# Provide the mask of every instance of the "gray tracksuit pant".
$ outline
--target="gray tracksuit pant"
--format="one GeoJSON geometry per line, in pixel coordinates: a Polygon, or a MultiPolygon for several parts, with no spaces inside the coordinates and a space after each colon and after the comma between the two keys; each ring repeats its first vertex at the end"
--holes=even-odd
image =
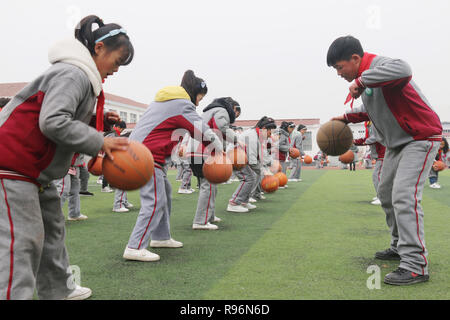
{"type": "Polygon", "coordinates": [[[68,216],[71,218],[76,218],[81,215],[80,208],[80,190],[79,167],[76,167],[76,175],[72,175],[68,174],[62,179],[55,180],[55,185],[61,198],[61,207],[63,207],[67,199],[68,201],[68,216]]]}
{"type": "Polygon", "coordinates": [[[238,205],[244,204],[248,203],[249,199],[257,181],[257,175],[248,165],[238,171],[234,171],[236,175],[240,181],[240,183],[230,200],[230,203],[238,205]]]}
{"type": "Polygon", "coordinates": [[[263,176],[260,172],[260,174],[256,174],[256,182],[252,191],[251,196],[252,198],[257,199],[255,200],[261,199],[261,192],[263,192],[261,185],[261,182],[263,178],[263,176]]]}
{"type": "Polygon", "coordinates": [[[155,167],[153,176],[147,184],[143,186],[140,190],[141,208],[136,223],[129,240],[128,247],[134,249],[144,249],[148,247],[150,239],[159,241],[171,239],[170,230],[170,222],[172,195],[172,188],[168,179],[166,168],[162,169],[155,167]]]}
{"type": "Polygon", "coordinates": [[[191,187],[191,185],[192,171],[188,162],[187,161],[183,161],[181,165],[182,165],[182,182],[180,186],[180,189],[190,189],[191,187]]]}
{"type": "Polygon", "coordinates": [[[79,167],[79,169],[80,174],[79,176],[80,182],[80,192],[87,192],[88,190],[88,183],[90,176],[90,174],[86,166],[79,167]]]}
{"type": "Polygon", "coordinates": [[[291,171],[291,173],[289,179],[300,179],[301,173],[302,161],[298,158],[296,159],[291,159],[292,163],[293,163],[293,167],[291,171]]]}
{"type": "Polygon", "coordinates": [[[400,267],[419,274],[428,274],[428,263],[426,258],[428,254],[425,246],[424,231],[424,213],[421,206],[422,195],[425,182],[439,147],[439,142],[431,141],[414,141],[396,148],[386,148],[384,160],[387,164],[382,167],[381,179],[378,189],[378,196],[386,215],[386,220],[391,232],[391,248],[401,256],[400,267]]]}
{"type": "Polygon", "coordinates": [[[37,186],[33,183],[17,180],[0,179],[0,296],[0,300],[9,299],[19,300],[32,299],[36,287],[39,299],[62,299],[68,296],[74,288],[69,280],[69,259],[65,244],[65,219],[62,211],[60,197],[54,184],[52,183],[40,192],[37,186]],[[24,195],[28,196],[24,202],[24,195]]]}
{"type": "Polygon", "coordinates": [[[212,184],[208,182],[205,178],[199,178],[200,182],[200,187],[196,213],[193,223],[198,224],[204,225],[209,222],[213,221],[215,217],[215,201],[218,189],[216,184],[212,184]]]}
{"type": "Polygon", "coordinates": [[[176,165],[177,169],[177,173],[176,180],[181,180],[182,178],[183,171],[183,167],[181,163],[180,163],[176,165]]]}
{"type": "Polygon", "coordinates": [[[122,190],[116,189],[115,192],[113,207],[113,210],[116,210],[125,207],[125,209],[128,205],[127,194],[127,192],[122,190]]]}
{"type": "Polygon", "coordinates": [[[384,163],[384,159],[376,159],[376,161],[372,174],[372,181],[377,195],[378,197],[378,187],[381,180],[381,176],[382,168],[384,163]]]}
{"type": "Polygon", "coordinates": [[[281,161],[280,159],[280,162],[282,169],[281,171],[285,174],[286,174],[288,166],[288,162],[286,161],[281,161]]]}

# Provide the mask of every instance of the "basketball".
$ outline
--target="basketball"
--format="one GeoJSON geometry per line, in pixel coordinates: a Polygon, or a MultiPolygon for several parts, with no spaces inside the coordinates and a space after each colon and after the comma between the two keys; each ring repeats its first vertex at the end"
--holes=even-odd
{"type": "Polygon", "coordinates": [[[151,152],[146,146],[139,142],[131,140],[127,150],[113,150],[112,153],[114,160],[113,161],[107,157],[104,158],[103,163],[103,174],[105,178],[112,187],[122,190],[136,190],[143,186],[152,178],[154,171],[154,160],[151,152]]]}
{"type": "Polygon", "coordinates": [[[223,183],[229,180],[232,174],[233,169],[232,162],[226,154],[215,154],[217,155],[212,155],[208,157],[203,165],[203,175],[210,183],[215,184],[223,183]]]}
{"type": "Polygon", "coordinates": [[[290,148],[289,151],[289,156],[294,159],[298,158],[300,155],[300,151],[296,148],[290,148]]]}
{"type": "Polygon", "coordinates": [[[279,185],[279,179],[276,177],[272,175],[267,175],[262,179],[261,184],[261,186],[264,191],[265,192],[270,193],[274,192],[278,189],[279,185]]]}
{"type": "Polygon", "coordinates": [[[239,147],[237,147],[232,150],[230,150],[227,154],[228,158],[230,159],[232,163],[233,169],[237,170],[241,170],[248,162],[247,156],[245,150],[239,147]]]}
{"type": "Polygon", "coordinates": [[[280,171],[282,170],[282,168],[280,162],[277,160],[273,160],[272,164],[270,168],[270,171],[274,174],[275,174],[280,171]]]}
{"type": "Polygon", "coordinates": [[[331,120],[320,127],[317,133],[316,140],[320,149],[321,150],[328,155],[337,156],[343,154],[351,147],[353,140],[353,135],[350,127],[343,122],[338,120],[331,120]]]}
{"type": "Polygon", "coordinates": [[[286,175],[282,172],[279,172],[274,175],[277,179],[278,177],[279,183],[279,187],[282,187],[286,185],[288,181],[288,179],[286,175]]]}
{"type": "Polygon", "coordinates": [[[303,160],[305,164],[311,164],[313,160],[311,156],[307,155],[306,155],[303,160]]]}
{"type": "Polygon", "coordinates": [[[348,164],[352,162],[353,162],[354,158],[354,153],[351,151],[349,150],[343,154],[339,156],[339,161],[343,163],[348,164]]]}
{"type": "Polygon", "coordinates": [[[102,175],[102,167],[104,155],[103,153],[99,153],[97,156],[89,160],[88,165],[88,171],[92,174],[96,176],[98,176],[102,175]]]}
{"type": "Polygon", "coordinates": [[[444,162],[437,160],[439,161],[435,161],[433,165],[433,169],[436,171],[441,171],[445,169],[446,168],[446,164],[445,166],[444,162]]]}

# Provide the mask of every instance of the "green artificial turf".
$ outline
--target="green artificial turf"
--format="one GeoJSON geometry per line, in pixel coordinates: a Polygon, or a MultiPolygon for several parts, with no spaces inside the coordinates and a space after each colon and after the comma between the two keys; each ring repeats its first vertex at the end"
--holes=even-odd
{"type": "MultiPolygon", "coordinates": [[[[225,212],[227,203],[238,184],[220,185],[216,203],[216,216],[222,218],[217,231],[193,231],[192,226],[199,191],[189,195],[176,193],[180,182],[175,182],[175,171],[168,171],[173,188],[171,228],[173,238],[184,243],[184,247],[179,249],[149,249],[162,257],[159,262],[140,262],[123,260],[122,255],[139,211],[139,191],[128,193],[129,201],[136,206],[128,213],[112,213],[113,193],[101,193],[95,177],[91,177],[89,190],[95,193],[95,197],[82,197],[81,212],[89,217],[87,221],[67,222],[67,243],[71,265],[77,265],[81,272],[81,285],[93,289],[92,299],[208,300],[261,299],[277,300],[328,299],[450,299],[449,262],[450,199],[447,195],[450,188],[450,172],[441,173],[439,181],[443,188],[439,190],[431,189],[426,185],[422,204],[425,212],[426,245],[429,251],[430,282],[407,287],[392,287],[382,282],[384,276],[397,267],[397,262],[389,262],[373,259],[374,252],[389,247],[390,236],[381,207],[369,204],[374,194],[370,169],[351,172],[347,170],[303,170],[303,182],[289,183],[289,188],[266,195],[267,199],[256,203],[258,208],[247,214],[225,212]],[[377,265],[381,271],[381,288],[370,290],[366,284],[369,275],[367,267],[377,265]]],[[[196,181],[194,177],[191,182],[195,188],[196,181]]]]}

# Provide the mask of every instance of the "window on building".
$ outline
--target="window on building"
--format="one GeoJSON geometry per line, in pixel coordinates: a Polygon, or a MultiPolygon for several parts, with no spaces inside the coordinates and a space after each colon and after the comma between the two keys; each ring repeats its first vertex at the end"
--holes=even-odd
{"type": "Polygon", "coordinates": [[[303,141],[302,148],[303,146],[303,151],[312,151],[312,133],[308,131],[305,134],[305,139],[303,141]]]}
{"type": "Polygon", "coordinates": [[[127,112],[125,112],[121,111],[120,114],[120,116],[121,120],[126,122],[127,124],[128,122],[128,117],[127,112]]]}
{"type": "Polygon", "coordinates": [[[129,123],[137,123],[137,115],[133,113],[130,113],[130,119],[129,123]]]}

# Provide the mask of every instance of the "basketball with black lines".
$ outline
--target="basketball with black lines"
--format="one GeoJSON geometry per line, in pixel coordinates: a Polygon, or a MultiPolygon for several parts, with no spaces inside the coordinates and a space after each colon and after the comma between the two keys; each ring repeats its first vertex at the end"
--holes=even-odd
{"type": "Polygon", "coordinates": [[[331,120],[320,127],[317,133],[316,141],[321,151],[331,156],[338,156],[344,154],[351,147],[353,140],[353,135],[350,127],[343,122],[338,120],[331,120]]]}
{"type": "Polygon", "coordinates": [[[139,142],[135,141],[130,141],[130,144],[127,150],[112,150],[113,160],[106,156],[103,161],[103,175],[111,187],[121,190],[135,190],[140,188],[146,184],[152,177],[154,172],[154,160],[151,151],[146,146],[139,142]]]}

